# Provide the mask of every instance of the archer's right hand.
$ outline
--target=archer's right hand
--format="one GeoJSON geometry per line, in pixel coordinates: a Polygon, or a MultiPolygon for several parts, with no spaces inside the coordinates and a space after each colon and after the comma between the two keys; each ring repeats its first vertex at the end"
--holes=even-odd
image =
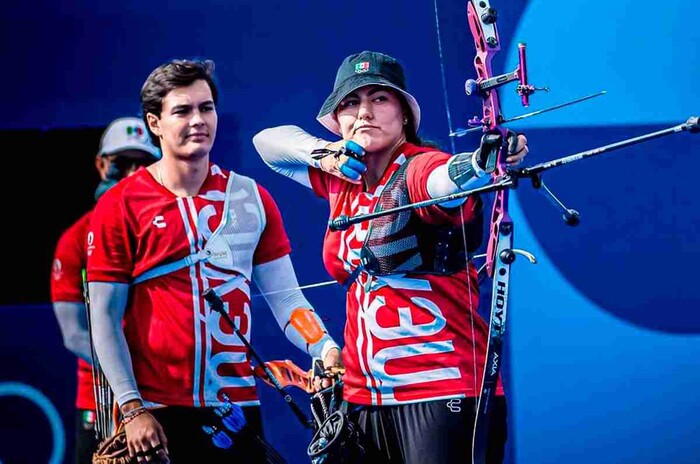
{"type": "MultiPolygon", "coordinates": [[[[168,453],[167,440],[161,425],[150,412],[147,411],[140,414],[127,422],[124,426],[129,454],[132,459],[136,458],[137,462],[142,463],[155,463],[170,464],[168,453]]],[[[128,410],[126,414],[128,418],[128,410]]]]}
{"type": "MultiPolygon", "coordinates": [[[[362,175],[367,169],[366,165],[358,159],[344,154],[337,156],[326,156],[319,161],[321,170],[338,177],[346,181],[356,184],[362,184],[362,175]]],[[[328,144],[325,148],[334,151],[339,151],[345,147],[346,141],[342,140],[328,144]]]]}

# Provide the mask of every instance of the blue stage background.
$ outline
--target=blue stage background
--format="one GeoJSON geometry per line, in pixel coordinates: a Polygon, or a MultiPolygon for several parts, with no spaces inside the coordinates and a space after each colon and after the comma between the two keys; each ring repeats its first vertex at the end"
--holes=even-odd
{"type": "MultiPolygon", "coordinates": [[[[510,408],[509,463],[695,463],[700,461],[700,373],[700,291],[694,266],[700,257],[700,209],[697,205],[696,156],[700,155],[700,137],[682,134],[551,171],[544,179],[567,205],[580,211],[583,221],[578,229],[567,228],[544,198],[525,185],[514,194],[515,246],[533,252],[540,261],[535,267],[520,259],[514,267],[504,370],[510,408]]],[[[267,0],[138,2],[52,1],[7,4],[0,20],[5,68],[2,74],[4,109],[0,114],[0,130],[100,128],[119,115],[137,114],[139,88],[152,68],[175,57],[206,57],[216,61],[220,86],[219,131],[212,160],[258,179],[278,201],[294,250],[292,255],[301,284],[328,280],[319,255],[328,208],[309,191],[267,170],[254,151],[250,140],[257,131],[273,125],[293,123],[321,136],[332,137],[313,118],[331,88],[338,63],[348,54],[367,49],[383,51],[399,58],[406,66],[410,88],[421,103],[424,116],[421,135],[449,149],[448,122],[441,73],[444,64],[450,115],[455,127],[480,111],[480,102],[464,96],[463,81],[473,76],[473,48],[463,1],[437,0],[443,60],[438,49],[434,2],[385,0],[271,2],[267,0]]],[[[700,112],[698,2],[679,0],[664,5],[648,0],[623,0],[602,5],[578,0],[495,0],[503,49],[492,65],[497,72],[515,68],[518,41],[527,42],[530,81],[552,91],[533,95],[530,111],[605,89],[607,96],[512,125],[529,136],[531,164],[680,123],[700,112]]],[[[0,306],[0,463],[71,462],[75,360],[64,348],[47,300],[31,305],[0,306]]],[[[271,387],[260,384],[267,437],[291,463],[307,462],[304,449],[310,438],[271,387]]],[[[263,302],[254,304],[253,343],[267,359],[289,358],[306,368],[308,361],[286,341],[263,302]]],[[[342,339],[343,293],[337,286],[306,291],[338,341],[342,339]]],[[[501,92],[507,117],[523,113],[512,86],[501,92]]],[[[49,263],[37,263],[35,274],[22,277],[49,284],[49,263]]],[[[472,150],[479,141],[477,135],[457,140],[456,151],[472,150]]],[[[37,186],[37,197],[55,195],[37,186]]],[[[91,183],[95,179],[71,178],[72,183],[91,183]]],[[[306,406],[306,397],[295,392],[293,397],[306,406]]]]}

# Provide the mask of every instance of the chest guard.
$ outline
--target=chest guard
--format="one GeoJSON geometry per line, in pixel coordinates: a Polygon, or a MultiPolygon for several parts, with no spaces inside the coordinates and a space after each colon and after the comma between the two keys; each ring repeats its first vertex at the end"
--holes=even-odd
{"type": "Polygon", "coordinates": [[[235,271],[250,280],[252,276],[253,256],[261,235],[266,225],[266,220],[263,206],[259,194],[256,183],[248,177],[236,174],[231,171],[228,179],[221,221],[207,241],[202,250],[179,260],[152,268],[134,279],[133,283],[138,283],[176,271],[185,267],[192,266],[201,261],[205,261],[221,269],[235,271]]]}
{"type": "MultiPolygon", "coordinates": [[[[483,205],[481,199],[477,197],[476,208],[476,218],[465,225],[466,243],[466,251],[461,227],[428,224],[422,221],[412,209],[373,219],[361,252],[361,259],[364,270],[373,275],[386,275],[400,273],[449,274],[465,269],[467,260],[467,254],[476,251],[482,243],[483,221],[483,205]]],[[[406,160],[392,176],[381,193],[374,211],[381,211],[405,205],[410,202],[406,180],[406,169],[415,156],[406,160]]]]}
{"type": "Polygon", "coordinates": [[[223,269],[236,271],[250,280],[252,276],[253,256],[266,223],[264,211],[256,184],[252,179],[231,172],[224,207],[225,214],[221,222],[209,239],[204,247],[209,263],[223,269]]]}

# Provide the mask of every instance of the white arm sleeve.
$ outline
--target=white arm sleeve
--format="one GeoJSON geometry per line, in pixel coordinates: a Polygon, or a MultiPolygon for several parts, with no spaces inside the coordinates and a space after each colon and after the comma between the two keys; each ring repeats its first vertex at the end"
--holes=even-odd
{"type": "Polygon", "coordinates": [[[84,303],[74,302],[64,302],[58,301],[53,303],[53,309],[59,325],[65,347],[77,356],[92,365],[92,357],[89,334],[87,326],[87,317],[84,303]]]}
{"type": "Polygon", "coordinates": [[[119,405],[134,399],[141,399],[133,372],[131,359],[122,326],[122,322],[127,302],[129,290],[129,284],[100,282],[90,282],[88,286],[90,305],[91,328],[93,335],[93,343],[100,366],[105,375],[119,405]]]}
{"type": "MultiPolygon", "coordinates": [[[[480,187],[487,184],[491,177],[486,175],[485,171],[479,167],[472,153],[461,153],[455,155],[446,163],[438,167],[431,172],[428,178],[427,185],[427,190],[431,198],[437,198],[480,187]],[[469,163],[469,169],[465,169],[466,172],[472,171],[474,175],[469,177],[463,184],[457,185],[451,177],[449,173],[451,163],[465,163],[469,163]]],[[[452,208],[461,205],[467,197],[442,203],[439,205],[446,208],[452,208]]]]}
{"type": "Polygon", "coordinates": [[[291,313],[298,308],[308,308],[313,310],[312,306],[297,287],[299,287],[289,254],[277,259],[254,267],[253,272],[253,278],[261,293],[268,294],[264,296],[274,315],[276,320],[288,339],[296,346],[313,357],[324,359],[330,349],[339,347],[328,333],[322,321],[314,311],[313,315],[319,326],[325,333],[321,339],[310,345],[306,340],[290,323],[291,313]]]}
{"type": "Polygon", "coordinates": [[[308,172],[309,167],[319,168],[318,161],[312,159],[310,154],[313,150],[325,147],[330,142],[316,137],[309,134],[297,126],[287,125],[266,129],[253,136],[253,144],[263,160],[273,170],[294,180],[307,187],[311,187],[308,172]]]}

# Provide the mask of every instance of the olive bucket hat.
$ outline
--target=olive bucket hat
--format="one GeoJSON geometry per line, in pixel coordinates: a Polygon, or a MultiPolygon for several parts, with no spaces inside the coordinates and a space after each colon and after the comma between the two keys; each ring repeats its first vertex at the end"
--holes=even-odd
{"type": "Polygon", "coordinates": [[[318,121],[325,127],[337,135],[341,135],[340,127],[334,113],[340,102],[350,93],[362,87],[369,85],[377,85],[390,87],[398,91],[406,100],[411,109],[416,131],[419,127],[421,111],[417,101],[406,89],[406,80],[404,71],[400,63],[395,59],[379,52],[363,51],[363,52],[351,55],[344,59],[337,72],[333,90],[324,103],[317,117],[318,121]]]}

